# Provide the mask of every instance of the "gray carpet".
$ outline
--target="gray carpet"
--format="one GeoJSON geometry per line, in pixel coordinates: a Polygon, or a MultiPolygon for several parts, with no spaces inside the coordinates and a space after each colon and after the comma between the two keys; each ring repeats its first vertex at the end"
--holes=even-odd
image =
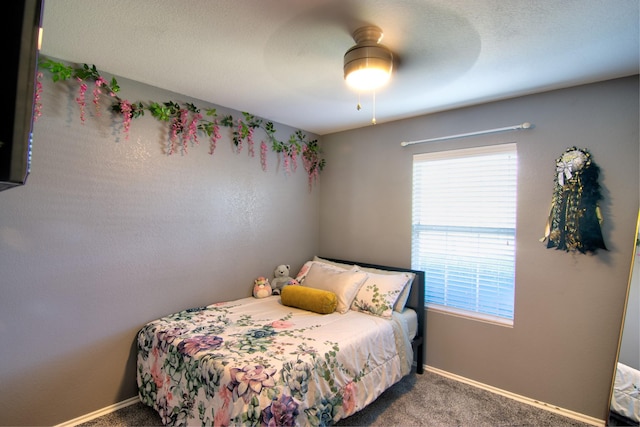
{"type": "MultiPolygon", "coordinates": [[[[503,396],[426,371],[423,375],[411,374],[383,393],[378,399],[358,413],[338,422],[338,426],[423,426],[446,427],[452,426],[465,427],[506,427],[511,426],[546,427],[585,427],[589,425],[503,396]]],[[[133,405],[80,425],[84,426],[162,426],[160,419],[154,410],[141,403],[133,405]]]]}

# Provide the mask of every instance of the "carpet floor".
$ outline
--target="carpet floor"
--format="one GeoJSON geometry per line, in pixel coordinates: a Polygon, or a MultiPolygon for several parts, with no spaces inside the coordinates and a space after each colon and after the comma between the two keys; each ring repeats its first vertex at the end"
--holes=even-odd
{"type": "MultiPolygon", "coordinates": [[[[422,375],[410,374],[387,390],[372,403],[361,411],[337,423],[338,426],[422,426],[445,427],[453,426],[462,427],[586,427],[591,425],[496,394],[486,390],[445,377],[435,373],[426,372],[422,375]]],[[[79,425],[83,427],[98,426],[120,427],[125,426],[162,426],[159,415],[152,409],[141,402],[79,425]]]]}

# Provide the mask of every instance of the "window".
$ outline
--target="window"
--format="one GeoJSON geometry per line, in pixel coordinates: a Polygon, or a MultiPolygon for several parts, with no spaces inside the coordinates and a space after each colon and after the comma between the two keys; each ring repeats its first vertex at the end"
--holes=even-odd
{"type": "Polygon", "coordinates": [[[516,144],[503,144],[493,146],[414,155],[413,172],[412,268],[425,271],[426,284],[425,299],[427,306],[465,314],[470,316],[511,323],[514,315],[515,255],[517,180],[517,161],[516,144]]]}

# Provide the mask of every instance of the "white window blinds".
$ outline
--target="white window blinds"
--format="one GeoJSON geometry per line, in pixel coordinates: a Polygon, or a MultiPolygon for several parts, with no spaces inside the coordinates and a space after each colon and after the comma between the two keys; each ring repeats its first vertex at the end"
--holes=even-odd
{"type": "Polygon", "coordinates": [[[502,144],[493,146],[414,155],[413,167],[412,268],[425,271],[426,281],[425,302],[436,305],[513,320],[515,269],[515,252],[517,184],[517,161],[516,144],[502,144]]]}

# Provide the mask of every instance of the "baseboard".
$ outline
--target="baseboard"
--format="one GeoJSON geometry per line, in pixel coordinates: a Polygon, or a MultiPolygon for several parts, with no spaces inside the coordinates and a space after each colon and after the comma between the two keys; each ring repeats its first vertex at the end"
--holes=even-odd
{"type": "Polygon", "coordinates": [[[424,365],[424,370],[455,380],[510,398],[523,403],[527,404],[555,413],[581,422],[600,427],[604,427],[607,421],[599,419],[543,402],[513,393],[482,383],[430,366],[424,365]]]}
{"type": "Polygon", "coordinates": [[[65,422],[54,426],[55,427],[72,427],[92,420],[100,417],[114,412],[118,410],[135,404],[139,402],[140,400],[138,396],[133,397],[117,403],[82,416],[65,422]]]}
{"type": "MultiPolygon", "coordinates": [[[[605,427],[606,421],[572,411],[513,393],[448,372],[428,365],[424,365],[425,370],[445,377],[471,385],[515,400],[527,404],[585,423],[600,427],[605,427]]],[[[126,407],[130,406],[139,402],[138,395],[123,401],[109,406],[66,422],[59,424],[53,427],[72,427],[92,420],[126,407]]]]}

